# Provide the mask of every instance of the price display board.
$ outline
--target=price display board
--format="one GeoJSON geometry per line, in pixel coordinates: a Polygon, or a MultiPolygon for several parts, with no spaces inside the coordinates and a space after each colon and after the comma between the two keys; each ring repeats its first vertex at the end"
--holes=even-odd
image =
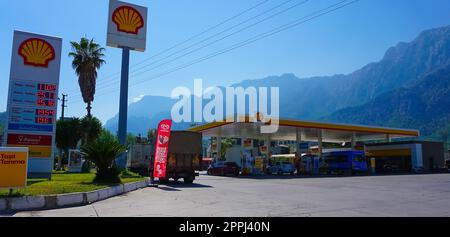
{"type": "Polygon", "coordinates": [[[13,83],[11,91],[12,95],[12,102],[15,106],[10,106],[9,121],[8,129],[14,131],[38,131],[53,132],[53,126],[56,122],[57,98],[57,85],[34,82],[29,82],[17,81],[13,83]]]}

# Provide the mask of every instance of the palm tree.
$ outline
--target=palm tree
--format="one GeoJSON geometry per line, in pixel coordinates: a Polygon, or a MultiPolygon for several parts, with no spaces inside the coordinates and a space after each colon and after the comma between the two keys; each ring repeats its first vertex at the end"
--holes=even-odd
{"type": "Polygon", "coordinates": [[[83,134],[83,136],[81,140],[81,144],[84,145],[93,141],[98,138],[102,131],[102,125],[101,121],[97,118],[92,116],[85,116],[85,117],[81,119],[80,124],[83,134]]]}
{"type": "Polygon", "coordinates": [[[87,105],[87,116],[91,118],[91,104],[94,100],[95,91],[97,75],[97,70],[106,62],[103,59],[105,55],[102,53],[106,50],[95,42],[84,37],[78,42],[71,42],[72,50],[68,55],[73,58],[72,66],[76,74],[79,78],[78,80],[82,96],[84,101],[87,105]]]}
{"type": "Polygon", "coordinates": [[[99,137],[94,141],[83,146],[82,145],[81,151],[85,154],[85,159],[95,164],[97,168],[96,178],[93,180],[96,182],[111,182],[116,183],[120,182],[120,170],[114,165],[114,161],[118,155],[122,154],[126,151],[126,147],[120,144],[116,137],[108,131],[103,130],[99,137]]]}

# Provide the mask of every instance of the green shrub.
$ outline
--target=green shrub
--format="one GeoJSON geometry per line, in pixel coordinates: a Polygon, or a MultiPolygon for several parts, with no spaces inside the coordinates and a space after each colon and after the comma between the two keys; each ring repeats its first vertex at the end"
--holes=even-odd
{"type": "Polygon", "coordinates": [[[120,144],[116,138],[110,132],[106,131],[102,131],[99,137],[95,140],[83,146],[81,149],[85,156],[85,159],[95,164],[97,171],[96,177],[94,181],[100,183],[105,182],[109,182],[118,183],[121,181],[119,176],[121,172],[114,164],[116,157],[125,152],[126,148],[120,144]]]}

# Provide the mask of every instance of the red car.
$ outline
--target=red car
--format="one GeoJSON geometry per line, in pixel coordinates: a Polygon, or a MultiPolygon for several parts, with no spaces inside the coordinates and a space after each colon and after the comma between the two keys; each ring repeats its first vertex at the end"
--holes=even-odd
{"type": "Polygon", "coordinates": [[[210,165],[207,171],[207,174],[210,175],[220,175],[224,176],[229,175],[238,176],[240,173],[240,168],[236,163],[232,162],[222,162],[218,163],[215,163],[210,165]]]}

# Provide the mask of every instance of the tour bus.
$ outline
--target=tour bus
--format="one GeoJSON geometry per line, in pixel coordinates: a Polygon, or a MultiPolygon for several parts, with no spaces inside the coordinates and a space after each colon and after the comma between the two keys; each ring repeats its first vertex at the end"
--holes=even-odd
{"type": "Polygon", "coordinates": [[[369,168],[368,166],[368,162],[365,156],[364,151],[335,151],[333,152],[324,153],[323,156],[326,166],[327,173],[332,174],[330,173],[349,174],[364,173],[368,172],[369,168]]]}

